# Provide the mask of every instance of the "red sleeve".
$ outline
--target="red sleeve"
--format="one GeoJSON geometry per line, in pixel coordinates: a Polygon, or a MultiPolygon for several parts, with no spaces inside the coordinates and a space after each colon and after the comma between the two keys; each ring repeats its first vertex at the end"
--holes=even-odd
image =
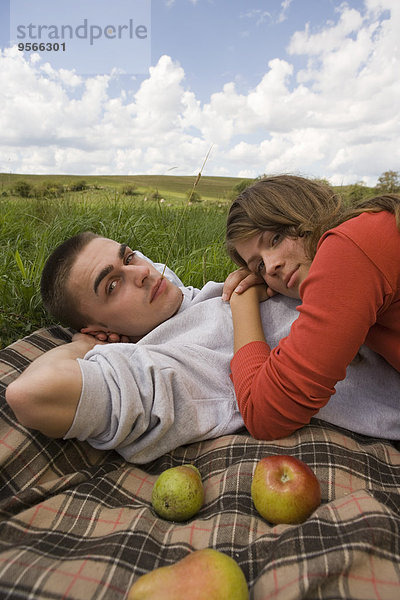
{"type": "MultiPolygon", "coordinates": [[[[330,398],[337,382],[345,377],[347,367],[359,350],[371,326],[375,323],[377,312],[384,302],[385,295],[388,291],[385,278],[359,247],[346,237],[336,232],[326,237],[319,249],[301,289],[303,303],[299,308],[300,315],[293,325],[289,336],[280,341],[279,345],[271,351],[266,343],[254,342],[246,345],[237,352],[231,362],[232,375],[239,407],[246,426],[252,435],[259,439],[274,439],[286,436],[307,423],[330,398]]],[[[268,326],[265,334],[268,341],[268,326]]]]}

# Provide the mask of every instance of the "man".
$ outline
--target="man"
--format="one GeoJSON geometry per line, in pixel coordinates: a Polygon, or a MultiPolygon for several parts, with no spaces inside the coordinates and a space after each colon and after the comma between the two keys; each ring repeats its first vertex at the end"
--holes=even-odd
{"type": "MultiPolygon", "coordinates": [[[[233,351],[233,332],[230,306],[221,300],[223,284],[209,282],[200,290],[184,286],[171,271],[168,279],[161,278],[162,265],[156,265],[139,253],[134,253],[125,245],[90,234],[71,260],[64,256],[65,245],[55,251],[56,261],[50,258],[43,272],[42,291],[45,303],[49,307],[64,296],[65,310],[74,317],[74,328],[97,335],[124,334],[137,341],[130,344],[101,344],[92,336],[77,334],[71,343],[54,349],[38,358],[7,390],[6,397],[20,422],[49,436],[86,440],[96,448],[115,449],[126,459],[139,464],[148,462],[180,445],[235,432],[243,427],[229,374],[229,367],[233,351]],[[51,281],[63,281],[64,292],[50,293],[51,281]],[[68,263],[69,267],[61,275],[54,272],[68,263]]],[[[400,375],[373,352],[363,347],[361,351],[363,359],[359,364],[350,366],[346,379],[337,385],[336,394],[316,416],[332,423],[369,435],[378,436],[383,422],[392,439],[400,439],[398,412],[400,375]]],[[[263,303],[260,310],[268,342],[273,346],[286,334],[297,315],[298,300],[277,296],[263,303]]]]}
{"type": "Polygon", "coordinates": [[[91,232],[83,232],[67,240],[55,249],[48,259],[43,270],[41,281],[41,292],[44,305],[51,314],[66,325],[84,333],[100,332],[122,334],[136,341],[166,319],[170,318],[180,307],[182,300],[182,292],[178,286],[184,286],[172,271],[167,271],[167,278],[162,278],[159,269],[164,265],[155,265],[138,252],[134,252],[126,245],[98,236],[91,232]]]}

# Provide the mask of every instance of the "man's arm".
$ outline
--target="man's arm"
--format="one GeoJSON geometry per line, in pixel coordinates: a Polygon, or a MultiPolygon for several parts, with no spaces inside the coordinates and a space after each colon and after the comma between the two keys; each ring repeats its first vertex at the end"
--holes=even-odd
{"type": "Polygon", "coordinates": [[[76,359],[83,358],[85,354],[99,342],[91,336],[76,334],[72,342],[52,349],[38,358],[13,382],[9,385],[6,391],[6,399],[21,424],[27,427],[35,429],[50,437],[63,437],[72,424],[80,397],[82,386],[82,379],[80,367],[76,359]]]}

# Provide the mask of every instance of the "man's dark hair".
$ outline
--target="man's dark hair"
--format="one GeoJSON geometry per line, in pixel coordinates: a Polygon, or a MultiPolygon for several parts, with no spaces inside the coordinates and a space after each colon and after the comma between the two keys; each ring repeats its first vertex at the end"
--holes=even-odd
{"type": "Polygon", "coordinates": [[[47,311],[55,318],[63,324],[79,331],[83,327],[88,324],[89,320],[88,316],[81,313],[79,306],[73,296],[68,289],[68,284],[72,267],[81,251],[94,239],[101,236],[89,231],[85,231],[78,234],[68,239],[62,243],[51,253],[44,266],[41,277],[40,288],[43,303],[47,311]]]}

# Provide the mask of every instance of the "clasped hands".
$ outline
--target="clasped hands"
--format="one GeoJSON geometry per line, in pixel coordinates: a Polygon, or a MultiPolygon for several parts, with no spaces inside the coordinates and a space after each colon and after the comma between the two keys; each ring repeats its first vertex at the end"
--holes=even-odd
{"type": "Polygon", "coordinates": [[[257,294],[259,302],[265,301],[277,293],[269,287],[261,276],[255,274],[243,267],[242,267],[229,274],[225,281],[222,296],[222,300],[229,302],[234,302],[238,296],[245,294],[257,294]]]}

